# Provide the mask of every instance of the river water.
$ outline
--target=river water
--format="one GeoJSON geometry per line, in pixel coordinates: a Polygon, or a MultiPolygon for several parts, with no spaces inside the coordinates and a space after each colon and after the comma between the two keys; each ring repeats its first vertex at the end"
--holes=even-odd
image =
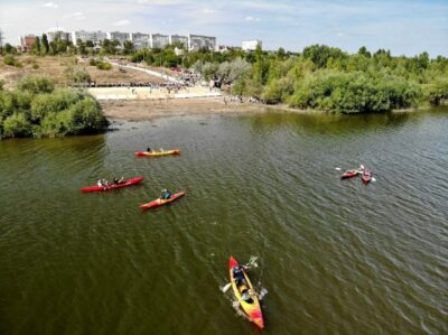
{"type": "Polygon", "coordinates": [[[243,263],[254,255],[259,266],[250,271],[252,281],[268,291],[263,306],[267,334],[448,334],[448,132],[448,113],[443,111],[420,113],[344,117],[272,113],[252,115],[215,115],[162,118],[149,122],[113,124],[116,130],[102,135],[57,139],[0,141],[0,334],[253,334],[259,332],[232,308],[231,294],[219,290],[227,281],[227,262],[231,254],[243,263]],[[95,183],[99,177],[145,175],[144,185],[102,194],[81,194],[80,187],[95,183]],[[172,206],[145,213],[139,211],[138,204],[154,199],[165,186],[173,191],[185,190],[187,195],[172,206]],[[357,167],[361,162],[373,170],[376,181],[366,186],[358,179],[340,181],[338,169],[357,167]],[[137,159],[132,152],[147,147],[181,147],[182,156],[156,159],[137,159]]]}

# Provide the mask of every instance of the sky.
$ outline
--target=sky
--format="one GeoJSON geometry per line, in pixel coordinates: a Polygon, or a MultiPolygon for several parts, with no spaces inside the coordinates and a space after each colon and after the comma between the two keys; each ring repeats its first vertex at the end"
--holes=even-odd
{"type": "Polygon", "coordinates": [[[192,33],[216,36],[218,44],[240,46],[243,40],[260,39],[263,44],[263,49],[275,50],[281,47],[291,51],[300,51],[308,45],[321,44],[337,47],[349,52],[356,52],[361,46],[365,46],[370,50],[389,49],[393,55],[401,55],[414,56],[426,50],[433,58],[439,55],[448,56],[448,0],[261,0],[255,1],[235,0],[31,0],[0,0],[0,27],[7,42],[17,45],[19,36],[29,33],[40,34],[57,27],[70,31],[80,29],[91,30],[162,33],[176,33],[183,34],[192,33]]]}

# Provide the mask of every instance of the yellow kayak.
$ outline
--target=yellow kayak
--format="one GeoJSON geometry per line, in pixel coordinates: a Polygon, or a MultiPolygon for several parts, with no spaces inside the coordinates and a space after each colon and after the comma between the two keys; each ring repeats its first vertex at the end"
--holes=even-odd
{"type": "Polygon", "coordinates": [[[135,152],[135,155],[138,157],[159,157],[173,155],[178,155],[182,152],[181,151],[180,149],[171,149],[173,150],[155,151],[150,151],[152,152],[144,151],[139,151],[135,152]]]}
{"type": "Polygon", "coordinates": [[[251,322],[255,323],[260,329],[264,329],[264,322],[262,313],[258,297],[248,276],[246,272],[243,267],[241,267],[232,255],[229,260],[229,274],[232,287],[235,296],[240,304],[243,311],[247,316],[251,322]]]}

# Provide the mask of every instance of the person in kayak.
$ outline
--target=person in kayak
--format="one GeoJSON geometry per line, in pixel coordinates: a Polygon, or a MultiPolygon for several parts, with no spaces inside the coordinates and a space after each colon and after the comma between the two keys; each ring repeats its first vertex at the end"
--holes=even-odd
{"type": "Polygon", "coordinates": [[[163,189],[161,192],[160,199],[166,200],[171,198],[172,194],[168,189],[163,189]]]}
{"type": "Polygon", "coordinates": [[[148,152],[152,152],[151,148],[149,147],[148,146],[146,151],[148,152]]]}
{"type": "Polygon", "coordinates": [[[233,268],[233,275],[236,282],[236,285],[239,286],[243,284],[245,282],[244,269],[241,265],[239,265],[233,268]]]}
{"type": "Polygon", "coordinates": [[[107,184],[109,184],[107,180],[103,178],[102,178],[97,181],[97,185],[101,187],[105,187],[109,185],[107,184]]]}
{"type": "Polygon", "coordinates": [[[116,177],[114,177],[113,180],[113,184],[119,184],[119,179],[116,177]]]}
{"type": "Polygon", "coordinates": [[[118,180],[118,184],[120,184],[124,183],[125,179],[124,176],[120,176],[122,177],[118,180]]]}
{"type": "Polygon", "coordinates": [[[253,301],[252,297],[251,297],[248,289],[246,288],[245,287],[242,291],[242,294],[241,299],[250,304],[254,302],[253,301]]]}

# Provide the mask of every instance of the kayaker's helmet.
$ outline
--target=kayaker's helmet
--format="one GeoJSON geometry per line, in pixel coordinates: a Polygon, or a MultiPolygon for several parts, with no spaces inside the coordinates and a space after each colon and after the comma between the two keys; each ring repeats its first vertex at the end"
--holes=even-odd
{"type": "Polygon", "coordinates": [[[165,189],[162,189],[161,192],[163,193],[165,193],[169,190],[165,189]]]}

